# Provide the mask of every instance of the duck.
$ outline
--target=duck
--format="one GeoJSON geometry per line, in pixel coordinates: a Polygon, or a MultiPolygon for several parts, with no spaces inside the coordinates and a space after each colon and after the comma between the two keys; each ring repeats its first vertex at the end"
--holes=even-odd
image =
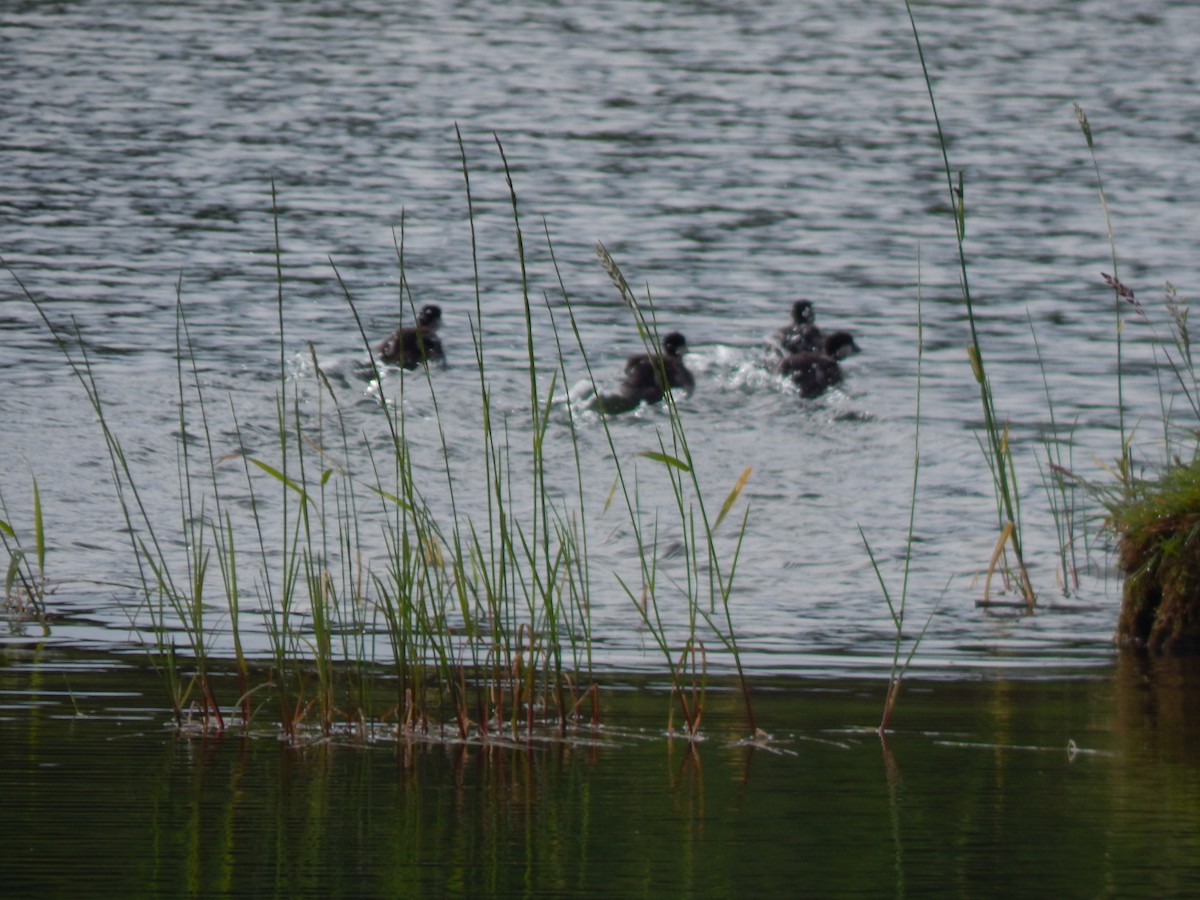
{"type": "Polygon", "coordinates": [[[378,346],[377,351],[382,362],[408,369],[414,369],[423,362],[444,361],[444,352],[436,332],[441,323],[442,314],[439,306],[427,303],[418,311],[415,326],[400,327],[378,346]]]}
{"type": "Polygon", "coordinates": [[[792,321],[776,331],[771,342],[772,349],[785,355],[808,351],[819,351],[822,338],[820,329],[815,323],[815,309],[813,303],[806,299],[798,299],[792,306],[792,321]]]}
{"type": "Polygon", "coordinates": [[[597,395],[591,406],[609,414],[624,412],[632,409],[643,403],[658,403],[663,399],[667,386],[682,392],[686,396],[691,394],[695,386],[695,378],[683,363],[683,356],[688,350],[686,339],[680,332],[670,332],[661,341],[661,354],[635,354],[626,359],[621,387],[618,393],[610,395],[597,395]]]}
{"type": "Polygon", "coordinates": [[[843,378],[839,361],[861,351],[852,335],[845,331],[835,331],[823,336],[820,350],[804,350],[786,354],[774,365],[776,373],[788,375],[802,397],[809,399],[820,396],[829,388],[841,382],[843,378]]]}

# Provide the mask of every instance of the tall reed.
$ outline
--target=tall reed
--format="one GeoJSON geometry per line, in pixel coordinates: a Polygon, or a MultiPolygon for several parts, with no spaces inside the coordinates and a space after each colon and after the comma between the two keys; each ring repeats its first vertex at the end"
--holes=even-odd
{"type": "Polygon", "coordinates": [[[1116,325],[1117,395],[1120,448],[1111,484],[1086,484],[1105,509],[1104,528],[1115,540],[1117,560],[1124,577],[1122,610],[1117,625],[1117,642],[1142,649],[1194,652],[1200,645],[1196,600],[1200,590],[1200,556],[1198,503],[1200,492],[1200,398],[1188,322],[1188,305],[1169,281],[1165,286],[1164,305],[1168,319],[1169,340],[1162,337],[1150,309],[1121,278],[1112,218],[1098,160],[1092,127],[1081,105],[1074,104],[1075,115],[1089,151],[1107,234],[1112,271],[1099,274],[1112,293],[1116,325]],[[1148,325],[1156,364],[1165,355],[1169,375],[1164,382],[1163,366],[1155,365],[1161,429],[1160,458],[1136,462],[1133,449],[1134,431],[1126,424],[1123,348],[1125,326],[1132,320],[1148,325]],[[1182,397],[1186,407],[1181,418],[1176,403],[1182,397]]]}
{"type": "Polygon", "coordinates": [[[1000,534],[989,575],[1007,545],[1011,547],[1015,563],[1015,577],[1028,609],[1032,610],[1036,603],[1036,597],[1025,563],[1022,545],[1019,497],[1007,424],[1002,424],[996,412],[992,387],[986,373],[983,352],[978,332],[970,284],[965,246],[966,230],[966,210],[963,173],[959,170],[956,182],[925,56],[910,0],[904,0],[928,95],[941,153],[949,203],[954,216],[959,280],[970,333],[970,343],[967,349],[972,372],[979,389],[984,422],[984,435],[980,441],[991,472],[1000,528],[1000,534]]]}
{"type": "Polygon", "coordinates": [[[907,655],[902,662],[901,657],[905,635],[904,627],[908,606],[909,581],[915,538],[916,513],[920,470],[921,397],[924,351],[922,308],[922,300],[918,282],[917,301],[917,369],[915,384],[915,396],[912,476],[909,505],[909,515],[904,547],[901,585],[898,599],[893,597],[886,579],[864,530],[860,523],[858,530],[888,608],[894,631],[890,669],[882,716],[877,731],[881,736],[886,733],[900,692],[902,681],[922,641],[939,604],[933,606],[923,627],[911,644],[907,655]]]}
{"type": "MultiPolygon", "coordinates": [[[[467,201],[477,309],[472,329],[481,401],[482,475],[458,473],[437,413],[446,496],[452,509],[449,529],[440,528],[415,483],[403,414],[383,396],[379,407],[389,422],[396,489],[379,493],[394,505],[395,518],[390,529],[390,579],[375,578],[380,607],[406,686],[401,704],[417,703],[422,692],[417,669],[433,654],[439,691],[451,701],[460,737],[466,737],[472,724],[485,733],[502,723],[514,737],[544,714],[553,715],[562,731],[576,702],[567,697],[588,675],[564,666],[562,645],[590,641],[585,600],[590,591],[570,516],[550,502],[544,448],[556,375],[543,393],[539,380],[520,206],[501,143],[495,141],[505,172],[519,267],[529,375],[530,468],[526,478],[513,471],[507,427],[495,420],[479,296],[479,276],[470,170],[460,134],[459,143],[467,201]],[[455,487],[470,477],[483,477],[486,519],[481,524],[458,512],[455,487]],[[460,645],[448,639],[445,623],[452,607],[462,619],[465,639],[460,645]],[[518,483],[532,492],[527,521],[512,508],[518,483]]],[[[427,367],[422,375],[437,411],[437,389],[427,367]]],[[[411,708],[401,716],[407,722],[422,720],[424,713],[411,708]]],[[[377,381],[382,373],[372,361],[372,374],[377,381]]],[[[396,245],[403,270],[402,240],[396,245]]],[[[575,471],[581,477],[582,468],[576,455],[575,471]]],[[[365,349],[371,348],[359,322],[365,349]]],[[[342,285],[353,311],[355,302],[342,285]]],[[[401,393],[407,376],[400,375],[401,393]]],[[[410,296],[406,305],[416,313],[410,296]]]]}
{"type": "MultiPolygon", "coordinates": [[[[113,483],[138,573],[140,601],[131,616],[136,626],[139,613],[148,617],[151,640],[148,650],[152,664],[163,680],[176,723],[183,724],[185,708],[198,696],[202,726],[224,728],[223,718],[206,667],[207,653],[203,609],[203,591],[208,562],[203,533],[197,524],[204,516],[191,493],[191,465],[186,445],[189,433],[181,399],[179,467],[182,528],[187,549],[183,573],[176,574],[177,561],[159,535],[120,439],[109,421],[91,362],[76,325],[72,320],[73,337],[50,319],[43,305],[9,269],[24,296],[33,305],[64,356],[76,380],[80,383],[96,416],[106,446],[113,483]],[[190,650],[193,669],[191,676],[184,676],[173,635],[181,633],[190,650]]],[[[183,336],[181,310],[177,328],[177,348],[183,336]]]]}
{"type": "MultiPolygon", "coordinates": [[[[697,735],[705,703],[706,656],[698,624],[702,621],[730,654],[738,676],[750,732],[757,733],[749,687],[733,625],[731,602],[734,582],[749,512],[746,508],[729,561],[723,564],[716,546],[716,531],[736,502],[749,477],[750,469],[743,470],[714,519],[704,500],[699,475],[675,397],[662,366],[661,346],[654,304],[648,294],[644,309],[615,260],[601,242],[595,248],[602,264],[630,313],[647,353],[661,369],[657,374],[662,384],[670,434],[657,433],[658,450],[644,450],[638,455],[662,467],[675,502],[686,566],[684,584],[678,586],[686,598],[687,636],[676,660],[659,607],[658,536],[657,516],[650,525],[642,521],[635,478],[632,484],[618,465],[617,480],[637,546],[641,586],[619,578],[622,587],[661,651],[669,670],[688,735],[697,735]]],[[[600,416],[613,458],[618,457],[606,411],[600,409],[600,416]]],[[[575,322],[571,324],[586,364],[586,354],[575,322]]],[[[589,363],[587,367],[593,391],[598,389],[589,363]]]]}
{"type": "Polygon", "coordinates": [[[1120,440],[1120,453],[1118,471],[1121,478],[1127,481],[1131,476],[1130,438],[1126,429],[1124,388],[1123,341],[1124,326],[1123,315],[1125,302],[1133,299],[1132,293],[1122,289],[1114,229],[1106,192],[1095,150],[1093,133],[1085,111],[1077,102],[1073,104],[1078,125],[1086,141],[1096,180],[1099,199],[1105,223],[1113,274],[1106,277],[1113,291],[1116,334],[1117,410],[1120,440]]]}
{"type": "MultiPolygon", "coordinates": [[[[503,145],[496,139],[509,202],[521,294],[529,386],[521,426],[531,443],[514,455],[507,417],[496,413],[482,312],[471,176],[460,134],[476,299],[472,328],[481,412],[479,465],[457,463],[442,422],[437,379],[430,367],[397,377],[379,367],[350,288],[331,258],[330,264],[368,356],[374,406],[355,403],[367,423],[355,426],[311,346],[311,380],[291,377],[286,280],[278,195],[271,184],[278,364],[274,417],[266,442],[257,447],[229,397],[232,446],[220,446],[212,401],[202,386],[197,346],[183,298],[182,275],[176,285],[177,526],[161,525],[117,434],[77,327],[68,333],[28,294],[84,389],[100,426],[139,584],[132,620],[146,635],[151,660],[162,675],[174,719],[183,728],[196,708],[206,729],[228,727],[211,670],[221,639],[231,639],[238,696],[226,698],[248,726],[271,703],[283,737],[291,742],[384,718],[406,735],[426,734],[447,712],[459,739],[505,733],[515,740],[551,723],[563,734],[590,698],[592,723],[598,720],[597,686],[592,666],[592,568],[588,558],[586,501],[589,471],[575,411],[568,409],[576,510],[557,498],[547,450],[558,386],[569,381],[553,304],[545,298],[558,358],[545,368],[535,345],[535,313],[520,204],[503,145]],[[404,413],[404,394],[419,378],[433,405],[442,486],[416,475],[419,464],[404,413]],[[474,480],[483,490],[482,520],[459,507],[458,492],[474,480]],[[266,660],[256,660],[243,643],[250,629],[265,639],[266,660]],[[372,445],[366,429],[380,415],[388,442],[372,445]],[[377,705],[378,684],[390,669],[394,693],[377,705]],[[391,400],[384,385],[398,384],[399,402],[391,400]],[[214,583],[225,598],[220,606],[211,602],[214,583]]],[[[677,407],[668,400],[670,430],[638,458],[666,471],[685,545],[688,636],[681,646],[669,646],[659,610],[656,543],[637,513],[637,480],[620,473],[640,550],[637,564],[690,734],[700,728],[707,674],[706,630],[730,650],[736,663],[753,729],[749,690],[733,628],[730,600],[746,518],[729,562],[719,559],[714,533],[731,511],[750,472],[743,473],[714,519],[709,517],[677,407]]],[[[405,267],[403,216],[396,243],[401,313],[416,313],[405,267]]],[[[657,329],[634,302],[635,322],[648,346],[657,345],[657,329]]],[[[580,336],[546,228],[546,241],[576,339],[580,336]]],[[[15,540],[15,530],[3,521],[5,539],[15,540]]]]}
{"type": "Polygon", "coordinates": [[[1094,173],[1101,210],[1104,220],[1112,271],[1099,274],[1113,295],[1116,343],[1117,406],[1120,446],[1116,473],[1120,485],[1131,488],[1136,478],[1133,455],[1133,436],[1126,422],[1124,346],[1124,331],[1131,318],[1149,327],[1156,361],[1160,352],[1165,356],[1171,383],[1165,385],[1157,367],[1164,468],[1180,463],[1200,450],[1200,438],[1196,426],[1200,421],[1200,387],[1192,354],[1188,304],[1171,282],[1164,284],[1163,306],[1167,319],[1165,338],[1147,306],[1122,279],[1110,206],[1096,151],[1095,137],[1086,113],[1079,103],[1074,103],[1076,119],[1087,146],[1094,173]],[[1173,402],[1181,396],[1186,405],[1187,422],[1179,426],[1173,402]],[[1187,436],[1192,446],[1185,448],[1176,445],[1179,432],[1187,436]]]}
{"type": "Polygon", "coordinates": [[[1079,587],[1077,544],[1080,535],[1086,542],[1086,530],[1079,528],[1078,520],[1079,512],[1078,481],[1074,473],[1073,457],[1075,424],[1063,431],[1058,422],[1044,359],[1031,316],[1027,313],[1032,338],[1044,389],[1050,422],[1049,432],[1041,435],[1042,446],[1046,461],[1045,467],[1039,457],[1038,464],[1050,512],[1054,523],[1059,553],[1059,577],[1063,594],[1068,595],[1079,587]]]}

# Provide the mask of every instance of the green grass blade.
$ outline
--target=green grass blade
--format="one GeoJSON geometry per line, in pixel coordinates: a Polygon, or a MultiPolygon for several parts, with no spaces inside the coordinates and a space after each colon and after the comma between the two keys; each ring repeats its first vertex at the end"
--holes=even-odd
{"type": "Polygon", "coordinates": [[[33,503],[35,538],[36,552],[39,576],[43,576],[45,571],[45,539],[42,509],[39,490],[36,478],[33,478],[33,503]]]}
{"type": "Polygon", "coordinates": [[[737,481],[724,502],[717,516],[713,526],[713,530],[718,528],[736,502],[745,486],[752,471],[752,467],[747,467],[737,481]]]}
{"type": "Polygon", "coordinates": [[[300,497],[304,501],[315,507],[315,504],[309,496],[305,488],[290,477],[263,461],[253,457],[248,460],[260,469],[278,480],[287,487],[296,492],[300,497]]]}
{"type": "Polygon", "coordinates": [[[666,465],[680,470],[684,472],[691,472],[691,466],[686,462],[664,452],[646,451],[640,451],[637,455],[655,461],[660,462],[666,465]]]}

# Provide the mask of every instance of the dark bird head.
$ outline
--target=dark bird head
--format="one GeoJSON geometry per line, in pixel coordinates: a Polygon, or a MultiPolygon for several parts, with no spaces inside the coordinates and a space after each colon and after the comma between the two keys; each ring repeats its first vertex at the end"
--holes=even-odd
{"type": "Polygon", "coordinates": [[[432,330],[437,328],[440,324],[442,315],[440,307],[433,304],[429,304],[423,306],[417,313],[416,321],[418,326],[432,330]]]}
{"type": "Polygon", "coordinates": [[[665,355],[671,357],[678,357],[687,352],[687,345],[685,337],[680,332],[670,332],[662,339],[662,348],[665,355]]]}
{"type": "Polygon", "coordinates": [[[815,322],[815,310],[812,303],[806,299],[796,300],[792,308],[792,317],[794,322],[798,325],[809,325],[815,322]]]}
{"type": "Polygon", "coordinates": [[[836,331],[825,335],[823,343],[823,352],[828,356],[835,359],[842,359],[861,351],[851,334],[845,331],[836,331]]]}

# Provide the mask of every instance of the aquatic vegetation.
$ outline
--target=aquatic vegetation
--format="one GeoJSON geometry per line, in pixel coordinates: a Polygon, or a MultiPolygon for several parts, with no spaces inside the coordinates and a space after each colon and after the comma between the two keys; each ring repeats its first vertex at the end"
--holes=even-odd
{"type": "Polygon", "coordinates": [[[901,586],[898,597],[894,598],[871,545],[861,524],[858,529],[887,606],[894,631],[890,669],[882,716],[877,731],[882,737],[887,731],[900,691],[903,679],[926,633],[940,602],[933,605],[922,629],[911,641],[907,654],[902,662],[901,655],[906,636],[905,625],[909,596],[909,584],[914,548],[920,465],[921,394],[924,353],[924,332],[921,311],[921,295],[918,283],[917,300],[917,368],[914,394],[913,467],[908,520],[904,546],[901,586]]]}
{"type": "Polygon", "coordinates": [[[1165,307],[1170,318],[1171,342],[1162,341],[1145,305],[1137,301],[1131,288],[1108,275],[1104,278],[1150,327],[1166,360],[1174,382],[1186,402],[1182,420],[1167,398],[1172,392],[1160,383],[1163,461],[1151,468],[1152,475],[1139,475],[1131,438],[1123,442],[1120,460],[1113,469],[1114,483],[1088,485],[1107,510],[1104,526],[1116,541],[1117,561],[1124,575],[1123,602],[1116,635],[1121,643],[1157,651],[1200,651],[1200,440],[1200,409],[1197,405],[1196,375],[1191,353],[1187,306],[1170,283],[1166,287],[1165,307]]]}
{"type": "Polygon", "coordinates": [[[1036,357],[1041,374],[1050,425],[1040,436],[1045,462],[1039,457],[1037,461],[1048,508],[1054,523],[1058,547],[1058,576],[1063,594],[1068,595],[1080,587],[1077,545],[1081,539],[1085,542],[1084,552],[1087,553],[1087,528],[1079,522],[1083,502],[1081,486],[1074,474],[1073,459],[1075,424],[1064,430],[1059,424],[1055,411],[1055,405],[1047,376],[1045,362],[1032,320],[1027,314],[1036,357]]]}
{"type": "Polygon", "coordinates": [[[32,478],[32,508],[34,555],[32,561],[22,544],[18,532],[10,522],[11,518],[2,495],[0,495],[0,542],[9,556],[5,570],[3,595],[0,599],[0,608],[14,626],[32,620],[41,622],[45,628],[45,601],[47,590],[45,570],[46,543],[40,493],[37,480],[32,478]]]}
{"type": "MultiPolygon", "coordinates": [[[[224,720],[207,674],[208,655],[205,616],[205,590],[210,552],[205,545],[208,523],[202,502],[195,497],[184,389],[182,348],[186,337],[186,322],[179,304],[180,287],[177,282],[176,356],[180,403],[178,467],[180,481],[181,541],[186,550],[182,573],[178,571],[178,562],[153,522],[120,439],[110,423],[83,341],[71,339],[70,334],[52,322],[42,304],[16,279],[25,297],[34,305],[85,392],[104,437],[119,506],[140,581],[140,603],[128,612],[132,625],[147,636],[148,656],[163,681],[176,723],[180,726],[192,701],[198,704],[199,714],[206,727],[224,728],[224,720]],[[186,677],[173,638],[180,633],[190,647],[189,664],[195,667],[186,677]]],[[[210,442],[210,466],[216,466],[210,442]]]]}
{"type": "MultiPolygon", "coordinates": [[[[1193,575],[1200,560],[1189,556],[1200,515],[1200,495],[1192,490],[1195,462],[1200,444],[1200,394],[1191,355],[1186,306],[1168,283],[1166,308],[1171,317],[1171,341],[1163,341],[1150,324],[1157,346],[1164,353],[1173,382],[1159,381],[1164,461],[1156,467],[1161,476],[1147,479],[1137,475],[1132,434],[1126,423],[1123,335],[1128,312],[1150,323],[1145,307],[1121,279],[1113,225],[1090,124],[1082,107],[1075,103],[1075,115],[1090,154],[1108,238],[1113,273],[1100,273],[1112,292],[1116,321],[1117,422],[1120,445],[1113,486],[1090,482],[1075,473],[1071,461],[1074,428],[1060,430],[1036,331],[1030,326],[1050,416],[1050,430],[1042,439],[1046,465],[1038,460],[1059,546],[1059,574],[1064,592],[1078,586],[1076,555],[1080,486],[1099,498],[1108,511],[1105,527],[1116,537],[1120,567],[1126,575],[1125,600],[1118,629],[1119,640],[1156,649],[1196,645],[1200,618],[1200,584],[1193,575]],[[1190,413],[1183,427],[1176,419],[1172,398],[1181,394],[1190,413]],[[1187,447],[1179,449],[1181,430],[1187,447]]],[[[906,5],[936,127],[950,205],[954,214],[960,284],[971,338],[968,353],[974,378],[979,386],[985,426],[979,443],[991,470],[1000,528],[983,593],[986,604],[993,573],[1011,547],[1015,561],[1014,574],[1028,610],[1037,603],[1022,552],[1019,497],[1008,426],[999,421],[977,331],[965,249],[966,211],[963,176],[953,172],[915,17],[907,0],[906,5]]]]}
{"type": "Polygon", "coordinates": [[[966,251],[966,210],[964,177],[961,169],[956,176],[950,162],[947,138],[943,131],[933,90],[933,86],[910,1],[906,0],[906,7],[928,95],[942,159],[949,205],[954,217],[959,280],[970,336],[967,351],[973,377],[978,385],[985,432],[979,437],[981,449],[990,469],[998,517],[999,535],[988,571],[987,586],[998,564],[1007,557],[1008,547],[1012,550],[1014,564],[1001,568],[1005,576],[1011,575],[1028,609],[1033,610],[1037,598],[1026,566],[1022,545],[1019,494],[1008,426],[997,414],[993,388],[987,376],[970,285],[966,251]]]}
{"type": "MultiPolygon", "coordinates": [[[[130,588],[127,613],[161,682],[177,727],[188,734],[274,721],[287,741],[386,722],[400,734],[435,737],[449,727],[456,740],[522,739],[599,722],[599,686],[592,668],[592,569],[588,558],[586,482],[603,476],[581,460],[578,412],[555,397],[569,374],[560,345],[556,365],[546,374],[539,368],[520,206],[501,144],[520,277],[529,379],[525,410],[494,410],[495,388],[483,328],[470,170],[459,138],[475,273],[474,359],[482,423],[474,453],[450,446],[438,401],[438,378],[426,367],[387,374],[391,385],[398,374],[399,398],[389,400],[381,367],[352,293],[332,259],[331,268],[370,361],[365,390],[335,386],[310,347],[311,371],[297,379],[289,353],[278,197],[271,185],[279,359],[274,422],[243,423],[232,403],[223,418],[205,385],[181,280],[176,284],[175,407],[177,418],[175,523],[158,515],[106,409],[103,394],[78,331],[53,322],[43,304],[26,292],[65,356],[99,423],[138,584],[130,588]],[[574,492],[552,490],[546,442],[563,411],[573,447],[574,492]],[[410,442],[404,398],[418,383],[432,405],[436,460],[410,442]],[[508,422],[518,414],[531,443],[523,471],[514,466],[508,422]],[[482,516],[463,513],[456,496],[465,489],[480,489],[486,500],[482,516]],[[230,645],[237,693],[211,676],[215,663],[228,672],[230,645]],[[382,446],[363,439],[374,422],[388,437],[382,446]],[[247,635],[266,642],[265,654],[246,649],[247,635]]],[[[733,510],[750,473],[742,472],[714,518],[707,509],[679,410],[667,391],[665,420],[651,447],[622,463],[604,415],[588,421],[607,435],[637,548],[628,572],[613,574],[663,653],[689,738],[699,735],[708,684],[709,639],[725,648],[738,670],[752,734],[755,726],[729,607],[745,515],[729,562],[721,560],[714,534],[733,510]],[[669,489],[684,548],[679,576],[660,568],[659,513],[639,504],[641,485],[650,476],[669,489]],[[687,626],[682,644],[660,614],[666,595],[685,597],[687,626]]],[[[650,298],[627,306],[648,349],[659,347],[650,298]]],[[[406,285],[403,222],[395,241],[402,304],[422,321],[406,285]]],[[[562,299],[545,307],[564,311],[579,339],[569,296],[559,277],[562,299]]],[[[14,564],[12,583],[35,574],[14,564]]],[[[44,554],[38,514],[39,577],[44,554]]],[[[3,522],[6,545],[16,533],[3,522]]]]}
{"type": "Polygon", "coordinates": [[[1101,278],[1112,292],[1116,321],[1117,383],[1120,453],[1112,471],[1114,483],[1086,485],[1107,511],[1103,526],[1115,539],[1118,565],[1124,574],[1123,601],[1116,635],[1119,643],[1155,651],[1200,651],[1200,454],[1200,398],[1188,324],[1188,305],[1169,281],[1165,286],[1164,308],[1167,314],[1169,337],[1164,340],[1146,306],[1120,277],[1114,231],[1090,123],[1082,107],[1075,103],[1076,118],[1091,156],[1110,247],[1113,273],[1101,272],[1101,278]],[[1134,435],[1125,424],[1122,352],[1122,338],[1128,315],[1150,328],[1154,341],[1155,359],[1161,351],[1171,377],[1165,384],[1158,366],[1162,460],[1151,467],[1152,475],[1142,476],[1134,452],[1134,435]],[[1184,402],[1182,418],[1173,401],[1181,396],[1184,402]]]}
{"type": "MultiPolygon", "coordinates": [[[[641,340],[662,395],[648,442],[632,455],[618,447],[608,406],[580,409],[560,397],[579,363],[599,396],[570,295],[554,263],[560,296],[544,298],[557,353],[548,367],[535,342],[535,316],[521,208],[502,144],[495,142],[506,180],[525,340],[517,370],[528,386],[498,404],[494,357],[483,323],[472,175],[459,137],[474,274],[473,363],[455,373],[477,382],[481,426],[473,447],[451,446],[439,400],[442,372],[419,366],[384,369],[390,357],[366,332],[353,291],[331,258],[330,266],[369,362],[366,377],[345,387],[326,372],[314,349],[299,378],[286,307],[279,201],[271,184],[278,350],[274,422],[243,423],[231,399],[226,417],[205,383],[181,280],[176,286],[175,369],[178,479],[172,521],[166,524],[147,505],[140,475],[125,452],[77,329],[54,323],[28,291],[89,399],[106,444],[113,483],[139,582],[126,605],[181,730],[220,731],[267,720],[288,740],[380,726],[414,739],[521,740],[599,723],[600,679],[594,670],[591,601],[599,577],[589,557],[589,487],[612,480],[606,506],[623,507],[631,551],[614,573],[632,626],[648,636],[671,683],[669,721],[693,739],[700,735],[718,654],[735,669],[750,734],[759,735],[731,603],[750,509],[733,516],[752,471],[729,472],[733,486],[712,500],[710,473],[700,473],[679,402],[689,385],[668,377],[673,335],[662,336],[653,299],[638,296],[603,243],[595,251],[641,340]],[[571,488],[563,492],[546,446],[565,429],[571,441],[571,488]],[[607,472],[583,460],[584,428],[605,438],[613,468],[607,472]],[[406,414],[405,393],[420,389],[433,414],[417,424],[406,414]],[[230,645],[236,689],[211,673],[230,645]],[[459,498],[470,489],[483,498],[482,513],[469,516],[459,498]],[[665,507],[644,503],[649,486],[670,497],[665,507]],[[563,353],[564,316],[578,352],[563,353]],[[265,653],[246,649],[247,634],[266,641],[265,653]],[[514,431],[530,443],[517,455],[509,442],[514,431]],[[416,427],[433,442],[410,441],[416,427]]],[[[959,268],[972,339],[969,357],[985,413],[980,445],[991,469],[1001,530],[988,578],[1010,552],[1026,609],[1036,604],[1021,550],[1015,471],[1007,426],[1000,423],[984,368],[967,279],[962,181],[955,185],[938,125],[948,184],[954,202],[959,268]]],[[[906,674],[938,606],[914,635],[908,610],[921,465],[922,326],[918,291],[917,381],[911,493],[899,590],[895,592],[863,528],[859,531],[887,606],[894,636],[880,734],[888,730],[906,674]]],[[[1071,432],[1060,433],[1043,367],[1052,431],[1045,439],[1047,498],[1056,521],[1064,586],[1074,578],[1078,479],[1071,474],[1071,432]]],[[[10,557],[6,598],[44,586],[44,539],[35,481],[36,568],[21,549],[6,511],[0,526],[10,557]]],[[[1163,579],[1193,587],[1162,562],[1190,549],[1192,523],[1180,512],[1176,530],[1160,533],[1154,564],[1134,620],[1147,621],[1163,579]]],[[[1176,326],[1177,378],[1196,410],[1185,303],[1168,300],[1176,326]]],[[[429,305],[418,306],[409,290],[402,220],[395,242],[402,319],[420,322],[429,305]]],[[[1122,426],[1123,503],[1151,485],[1131,479],[1131,452],[1122,426]]],[[[1145,312],[1113,275],[1109,282],[1123,304],[1145,312]]],[[[1113,523],[1141,514],[1114,506],[1113,523]]],[[[547,226],[544,244],[553,262],[555,250],[547,226]]]]}
{"type": "MultiPolygon", "coordinates": [[[[744,469],[715,518],[711,518],[703,499],[700,481],[676,401],[675,390],[688,391],[686,381],[676,388],[666,370],[667,357],[650,297],[643,308],[613,256],[600,242],[595,250],[614,287],[632,314],[646,351],[646,358],[662,368],[656,375],[669,416],[670,437],[659,434],[659,451],[644,451],[639,455],[661,466],[668,478],[679,522],[683,523],[681,555],[688,561],[685,583],[679,586],[687,601],[688,635],[682,651],[676,659],[668,642],[659,605],[662,585],[657,567],[659,522],[657,516],[646,522],[637,499],[636,469],[632,481],[618,465],[617,481],[639,552],[641,586],[620,578],[621,586],[663,655],[688,735],[696,736],[703,715],[706,679],[706,653],[699,627],[702,621],[731,655],[737,671],[751,733],[757,732],[746,674],[742,666],[733,625],[730,601],[749,510],[745,511],[729,563],[722,565],[714,534],[736,502],[750,476],[751,468],[744,469]],[[717,620],[718,604],[723,624],[717,620]]],[[[600,406],[601,419],[610,449],[617,455],[606,409],[600,406]]],[[[599,393],[588,365],[594,395],[599,393]]],[[[577,340],[580,331],[573,325],[577,340]]],[[[587,355],[580,341],[579,350],[587,355]]]]}
{"type": "Polygon", "coordinates": [[[1125,575],[1123,604],[1117,630],[1119,642],[1156,651],[1200,651],[1200,459],[1188,463],[1172,466],[1159,479],[1129,482],[1110,494],[1108,525],[1116,537],[1118,562],[1125,575]]]}
{"type": "Polygon", "coordinates": [[[1113,290],[1116,332],[1117,417],[1120,437],[1121,455],[1118,468],[1122,478],[1127,478],[1131,473],[1130,441],[1126,426],[1124,391],[1123,338],[1124,331],[1122,314],[1125,300],[1133,300],[1133,295],[1121,284],[1114,228],[1099,164],[1096,154],[1094,136],[1086,113],[1079,104],[1073,104],[1078,125],[1087,145],[1095,176],[1097,189],[1109,245],[1109,253],[1114,275],[1103,275],[1113,290]]]}

